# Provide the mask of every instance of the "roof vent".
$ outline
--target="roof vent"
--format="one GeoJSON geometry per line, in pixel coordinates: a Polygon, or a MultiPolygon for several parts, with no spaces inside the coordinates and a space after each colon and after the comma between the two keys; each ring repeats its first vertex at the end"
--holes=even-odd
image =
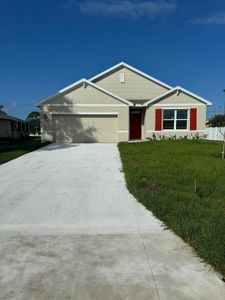
{"type": "Polygon", "coordinates": [[[119,76],[120,80],[120,83],[125,83],[125,74],[123,73],[118,74],[121,76],[119,76]]]}

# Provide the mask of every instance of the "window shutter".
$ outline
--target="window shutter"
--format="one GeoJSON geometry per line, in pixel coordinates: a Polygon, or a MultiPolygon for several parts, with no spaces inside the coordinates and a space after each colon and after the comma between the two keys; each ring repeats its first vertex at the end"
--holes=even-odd
{"type": "Polygon", "coordinates": [[[155,130],[157,131],[161,131],[162,129],[162,109],[156,109],[155,112],[155,130]]]}
{"type": "Polygon", "coordinates": [[[197,109],[195,108],[191,108],[190,111],[190,130],[197,130],[197,109]]]}

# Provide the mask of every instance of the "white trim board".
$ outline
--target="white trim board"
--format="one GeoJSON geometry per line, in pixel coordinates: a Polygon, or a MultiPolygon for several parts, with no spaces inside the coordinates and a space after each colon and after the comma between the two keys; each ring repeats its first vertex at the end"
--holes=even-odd
{"type": "Polygon", "coordinates": [[[126,105],[120,104],[116,105],[118,104],[68,104],[70,105],[64,104],[46,104],[45,107],[126,107],[126,105]]]}
{"type": "Polygon", "coordinates": [[[89,81],[93,81],[107,74],[108,73],[112,72],[112,71],[117,69],[121,67],[126,67],[126,68],[131,70],[138,74],[139,74],[148,79],[156,83],[169,89],[173,89],[172,88],[171,86],[166,84],[151,76],[131,66],[124,62],[120,62],[112,67],[100,73],[89,79],[89,81]]]}
{"type": "Polygon", "coordinates": [[[109,115],[118,116],[118,112],[84,112],[68,113],[61,113],[54,112],[49,114],[56,115],[72,115],[70,116],[75,115],[75,116],[78,115],[84,115],[82,116],[91,115],[101,115],[105,116],[104,115],[108,116],[109,115]]]}
{"type": "Polygon", "coordinates": [[[62,95],[67,92],[71,90],[77,86],[81,84],[85,85],[85,84],[89,85],[114,98],[121,101],[121,102],[125,103],[130,106],[133,106],[133,104],[129,101],[108,91],[103,88],[84,78],[62,89],[50,96],[40,101],[35,105],[38,106],[42,106],[45,102],[50,101],[51,101],[56,97],[62,95]]]}
{"type": "Polygon", "coordinates": [[[162,104],[158,103],[160,104],[154,104],[150,107],[166,107],[178,109],[179,109],[181,106],[183,110],[185,108],[189,109],[196,106],[204,106],[204,104],[198,103],[178,103],[174,104],[170,103],[166,104],[162,104]]]}
{"type": "Polygon", "coordinates": [[[169,95],[174,93],[177,92],[179,93],[181,91],[186,94],[202,102],[207,105],[211,105],[213,104],[209,101],[189,91],[179,86],[177,86],[169,91],[158,96],[144,103],[146,105],[148,105],[157,101],[161,99],[166,96],[170,96],[169,95]]]}

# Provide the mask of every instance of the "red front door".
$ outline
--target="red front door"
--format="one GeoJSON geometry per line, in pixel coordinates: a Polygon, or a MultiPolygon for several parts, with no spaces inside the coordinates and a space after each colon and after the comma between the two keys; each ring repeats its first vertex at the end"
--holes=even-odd
{"type": "Polygon", "coordinates": [[[142,115],[142,111],[137,109],[138,110],[130,110],[130,140],[132,140],[141,139],[141,131],[142,115]]]}

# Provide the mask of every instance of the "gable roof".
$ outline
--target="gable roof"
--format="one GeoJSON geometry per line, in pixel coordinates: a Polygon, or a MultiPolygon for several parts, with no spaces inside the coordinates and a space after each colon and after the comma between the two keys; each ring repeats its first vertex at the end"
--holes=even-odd
{"type": "Polygon", "coordinates": [[[122,67],[126,67],[127,69],[131,70],[140,75],[162,86],[168,89],[172,89],[172,87],[166,84],[151,76],[129,65],[124,62],[120,62],[120,63],[100,73],[89,79],[89,81],[93,81],[92,82],[101,77],[108,74],[109,73],[122,67]]]}
{"type": "Polygon", "coordinates": [[[144,105],[146,106],[155,102],[162,99],[163,98],[178,91],[181,91],[186,94],[189,95],[203,103],[209,106],[213,104],[209,101],[189,91],[179,86],[178,86],[174,88],[165,93],[162,94],[146,102],[145,103],[144,105]]]}
{"type": "Polygon", "coordinates": [[[131,106],[133,105],[132,102],[129,101],[108,91],[103,88],[84,78],[80,80],[79,80],[72,84],[62,89],[50,96],[36,103],[36,106],[41,106],[57,97],[66,93],[73,90],[73,89],[82,84],[87,84],[112,97],[126,104],[131,106]]]}
{"type": "Polygon", "coordinates": [[[3,111],[0,111],[0,119],[9,120],[19,121],[23,121],[23,122],[25,121],[19,118],[15,117],[9,115],[3,111]]]}
{"type": "Polygon", "coordinates": [[[58,96],[62,95],[72,90],[78,86],[82,84],[87,84],[112,97],[130,106],[133,106],[139,104],[142,106],[146,106],[174,93],[177,91],[181,91],[188,95],[189,95],[203,103],[209,106],[213,104],[211,102],[195,94],[179,86],[174,88],[164,83],[133,67],[123,62],[118,64],[93,77],[88,80],[84,78],[60,90],[52,95],[36,103],[36,106],[41,106],[52,100],[58,96]],[[147,101],[142,100],[137,103],[134,101],[123,98],[99,86],[92,81],[94,81],[99,78],[106,75],[111,72],[120,68],[125,67],[150,80],[159,84],[160,85],[170,90],[154,98],[147,101]]]}

